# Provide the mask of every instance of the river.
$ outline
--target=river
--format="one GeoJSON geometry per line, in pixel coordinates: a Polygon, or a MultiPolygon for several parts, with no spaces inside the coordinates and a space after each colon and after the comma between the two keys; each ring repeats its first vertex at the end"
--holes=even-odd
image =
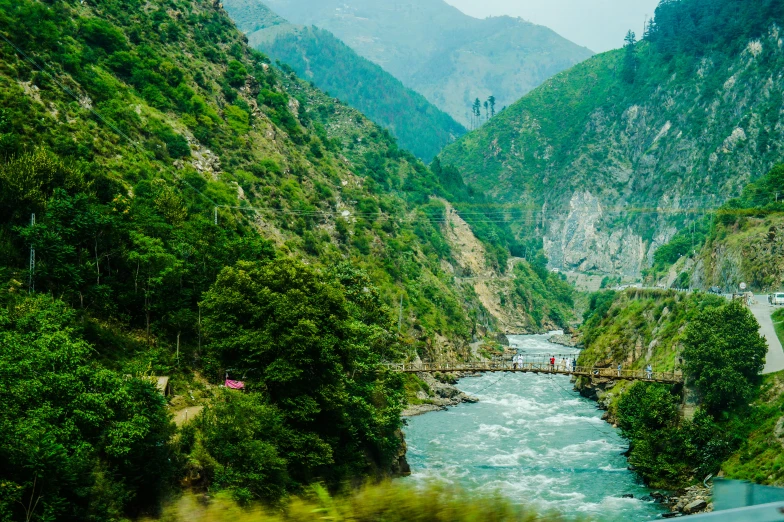
{"type": "MultiPolygon", "coordinates": [[[[460,389],[481,399],[477,404],[463,404],[445,411],[434,412],[408,419],[405,430],[408,447],[408,461],[412,470],[411,481],[443,480],[458,484],[466,489],[488,492],[498,491],[513,501],[530,505],[541,511],[556,510],[564,515],[610,521],[653,519],[663,512],[661,506],[639,499],[650,493],[627,468],[626,458],[621,454],[627,447],[617,431],[603,421],[595,403],[578,396],[567,376],[500,373],[462,379],[458,385],[460,389]],[[622,498],[630,493],[635,498],[622,498]]],[[[510,336],[510,342],[522,353],[534,355],[579,353],[579,351],[547,343],[547,336],[510,336]]]]}

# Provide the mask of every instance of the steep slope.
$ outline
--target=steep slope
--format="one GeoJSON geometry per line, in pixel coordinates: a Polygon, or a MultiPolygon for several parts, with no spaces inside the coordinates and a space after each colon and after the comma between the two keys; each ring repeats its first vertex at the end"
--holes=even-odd
{"type": "Polygon", "coordinates": [[[572,288],[558,275],[548,271],[546,267],[518,258],[510,258],[504,271],[488,262],[490,256],[485,245],[477,239],[469,225],[449,203],[445,201],[445,238],[455,254],[453,260],[445,265],[448,272],[455,275],[455,282],[463,287],[469,295],[475,295],[485,312],[496,321],[497,329],[506,334],[522,334],[543,333],[567,326],[573,320],[572,288]]]}
{"type": "Polygon", "coordinates": [[[327,31],[312,27],[294,26],[276,15],[258,0],[228,0],[222,3],[240,29],[247,34],[250,45],[292,68],[301,78],[311,81],[321,90],[329,93],[361,111],[376,123],[390,131],[397,139],[401,147],[412,152],[418,157],[428,162],[447,145],[465,133],[465,128],[429,102],[421,95],[403,86],[401,82],[378,66],[363,58],[327,31]]]}
{"type": "Polygon", "coordinates": [[[784,23],[784,14],[778,2],[682,0],[664,2],[657,10],[656,20],[644,42],[595,57],[555,77],[492,120],[488,125],[444,150],[441,162],[458,166],[467,181],[530,213],[520,228],[544,238],[545,249],[552,266],[570,270],[616,274],[634,278],[653,261],[653,253],[696,216],[738,194],[745,184],[763,174],[782,157],[781,108],[784,82],[778,72],[784,63],[779,24],[784,23]]]}
{"type": "MultiPolygon", "coordinates": [[[[125,520],[155,513],[168,492],[183,486],[225,491],[243,504],[256,500],[276,502],[316,481],[336,489],[346,483],[405,472],[405,445],[400,431],[405,381],[382,364],[385,360],[424,357],[468,357],[471,338],[484,336],[498,324],[474,295],[455,285],[448,267],[456,256],[444,237],[444,203],[463,182],[452,171],[432,170],[398,146],[388,132],[248,47],[219,2],[204,0],[126,0],[82,1],[0,0],[0,376],[0,520],[125,520]]],[[[496,219],[475,228],[496,266],[511,253],[508,227],[496,219]]],[[[480,197],[467,192],[464,205],[480,197]]]]}
{"type": "Polygon", "coordinates": [[[459,352],[477,329],[467,311],[482,307],[454,289],[440,263],[452,256],[440,230],[439,204],[428,204],[429,196],[445,194],[436,176],[409,153],[399,150],[391,136],[357,112],[271,65],[265,56],[248,48],[222,8],[209,2],[178,2],[175,9],[154,3],[151,16],[112,2],[95,7],[67,1],[52,6],[33,0],[3,4],[0,22],[11,43],[2,42],[0,147],[7,160],[0,189],[2,197],[2,278],[13,293],[28,279],[29,246],[38,241],[35,290],[62,296],[68,303],[108,321],[120,317],[124,328],[144,330],[144,336],[164,345],[182,344],[192,349],[200,342],[196,319],[200,297],[222,268],[248,256],[291,255],[317,265],[347,260],[371,273],[386,303],[402,310],[402,330],[422,350],[440,350],[440,339],[459,352]],[[80,221],[96,214],[112,217],[88,226],[80,221]],[[34,35],[39,43],[33,50],[24,46],[34,35]],[[42,71],[34,63],[56,64],[42,71]],[[34,212],[37,226],[26,229],[34,212]]]}
{"type": "Polygon", "coordinates": [[[318,26],[333,33],[362,56],[379,65],[465,126],[479,123],[471,116],[471,106],[476,98],[485,99],[494,95],[498,109],[511,103],[549,77],[589,57],[591,52],[564,39],[549,29],[517,19],[501,17],[478,20],[464,14],[440,0],[378,2],[374,0],[269,0],[268,5],[293,23],[318,26]]]}
{"type": "Polygon", "coordinates": [[[719,287],[728,291],[736,291],[741,283],[746,283],[750,290],[766,292],[779,291],[784,283],[784,264],[782,256],[784,252],[784,238],[781,233],[784,226],[784,203],[778,200],[784,196],[784,166],[778,165],[763,177],[745,187],[740,197],[729,201],[718,210],[712,221],[709,233],[703,242],[704,246],[693,256],[695,261],[690,277],[691,284],[697,288],[719,287]]]}

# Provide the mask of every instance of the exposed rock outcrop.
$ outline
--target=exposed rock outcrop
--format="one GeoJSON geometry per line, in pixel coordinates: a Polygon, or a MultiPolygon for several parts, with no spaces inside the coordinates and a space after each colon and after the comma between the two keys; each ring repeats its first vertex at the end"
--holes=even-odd
{"type": "MultiPolygon", "coordinates": [[[[407,417],[419,415],[429,412],[443,410],[451,406],[455,406],[462,403],[473,403],[478,402],[478,399],[463,392],[451,384],[445,383],[437,379],[428,373],[418,373],[418,377],[424,381],[428,386],[430,390],[430,396],[421,392],[423,394],[417,398],[427,401],[421,404],[408,405],[401,415],[407,417]]],[[[450,380],[456,381],[457,377],[450,374],[450,380]]]]}

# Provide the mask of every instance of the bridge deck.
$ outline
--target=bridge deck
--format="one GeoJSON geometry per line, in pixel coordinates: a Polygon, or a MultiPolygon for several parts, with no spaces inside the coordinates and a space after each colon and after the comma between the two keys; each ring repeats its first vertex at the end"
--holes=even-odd
{"type": "Polygon", "coordinates": [[[408,363],[387,363],[386,366],[392,371],[406,373],[430,373],[439,372],[443,373],[460,372],[474,373],[497,372],[529,373],[542,374],[554,374],[623,380],[641,381],[674,384],[683,382],[683,375],[681,371],[665,372],[653,372],[649,374],[643,370],[617,370],[617,368],[601,368],[578,366],[573,368],[568,365],[560,364],[557,360],[555,365],[551,366],[548,361],[524,361],[516,365],[510,361],[486,361],[463,363],[434,363],[430,362],[408,363]]]}

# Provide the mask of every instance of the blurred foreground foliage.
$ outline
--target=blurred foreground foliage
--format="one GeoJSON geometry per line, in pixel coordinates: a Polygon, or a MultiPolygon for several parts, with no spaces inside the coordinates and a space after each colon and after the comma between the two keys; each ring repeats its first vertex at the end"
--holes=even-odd
{"type": "Polygon", "coordinates": [[[429,522],[519,522],[547,521],[556,522],[566,519],[556,514],[542,515],[522,506],[514,505],[498,495],[481,495],[466,492],[452,485],[435,483],[419,489],[399,482],[386,482],[376,485],[369,485],[342,496],[330,496],[322,486],[314,485],[306,495],[293,499],[280,509],[266,509],[260,506],[241,507],[227,497],[220,495],[205,502],[203,498],[190,495],[183,496],[165,508],[159,520],[163,522],[307,522],[321,520],[330,520],[338,522],[391,522],[406,521],[429,522]]]}

